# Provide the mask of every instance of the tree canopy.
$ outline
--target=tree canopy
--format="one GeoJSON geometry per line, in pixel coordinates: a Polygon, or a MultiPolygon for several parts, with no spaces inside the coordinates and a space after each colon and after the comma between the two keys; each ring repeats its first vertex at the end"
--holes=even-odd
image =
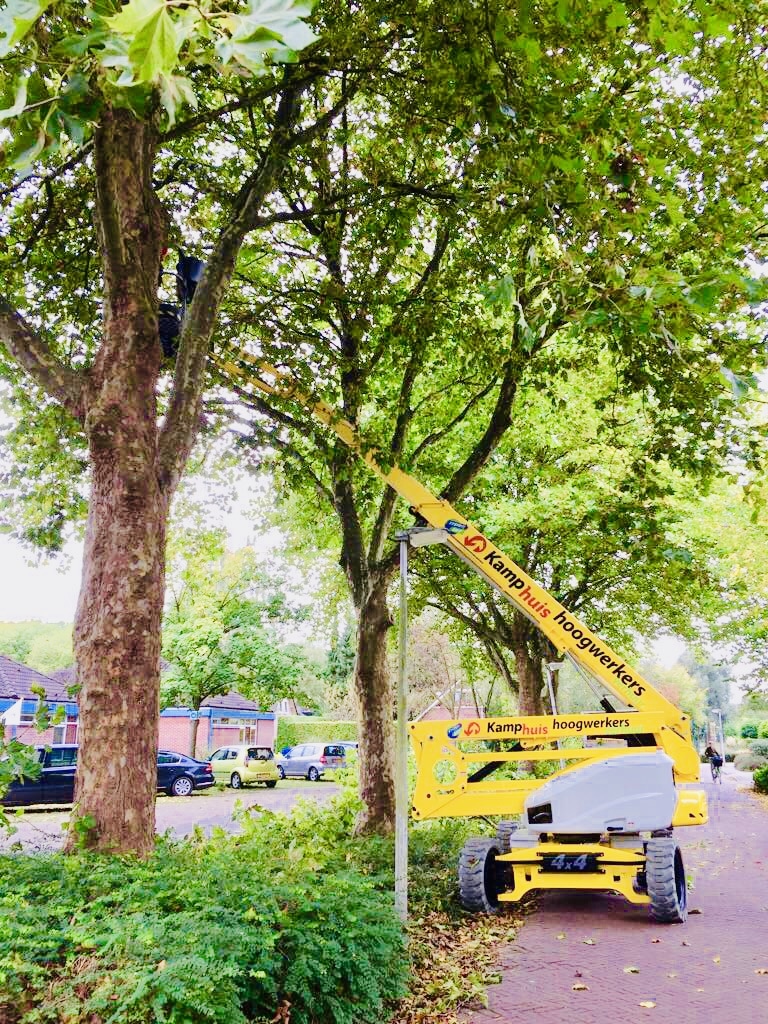
{"type": "MultiPolygon", "coordinates": [[[[280,458],[281,480],[331,510],[340,524],[342,562],[358,616],[357,696],[365,722],[361,772],[365,827],[388,828],[392,822],[391,695],[386,668],[387,587],[395,562],[389,535],[409,518],[348,451],[292,400],[268,400],[252,385],[253,359],[290,371],[308,393],[338,407],[386,459],[401,462],[451,501],[471,495],[513,422],[519,392],[551,389],[555,380],[605,364],[653,422],[659,459],[712,465],[740,441],[731,428],[732,397],[750,389],[765,354],[748,306],[762,296],[747,267],[763,245],[760,154],[764,109],[761,4],[722,0],[635,8],[618,0],[463,4],[319,3],[315,10],[276,2],[176,4],[170,0],[106,0],[92,5],[11,0],[1,15],[3,115],[9,133],[0,184],[4,200],[0,336],[8,353],[0,365],[20,415],[5,442],[22,466],[3,485],[17,531],[55,547],[65,523],[89,502],[84,580],[74,637],[85,721],[77,806],[95,821],[92,841],[145,851],[151,836],[153,752],[166,524],[171,500],[199,434],[225,428],[259,465],[280,458]],[[127,756],[141,781],[133,808],[108,807],[98,782],[98,744],[142,721],[127,756]],[[173,307],[170,247],[203,259],[205,269],[167,353],[158,341],[159,278],[173,307]],[[111,698],[120,679],[130,714],[111,698]]],[[[754,464],[760,449],[741,446],[738,456],[754,464]]]]}

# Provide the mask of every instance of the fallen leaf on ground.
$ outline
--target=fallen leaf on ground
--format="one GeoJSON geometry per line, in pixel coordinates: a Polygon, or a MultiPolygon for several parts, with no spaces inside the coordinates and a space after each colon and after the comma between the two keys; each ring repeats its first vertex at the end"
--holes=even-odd
{"type": "Polygon", "coordinates": [[[556,935],[556,939],[561,940],[565,939],[566,937],[565,933],[560,933],[556,935]]]}
{"type": "Polygon", "coordinates": [[[589,991],[589,987],[583,983],[577,983],[572,986],[572,991],[589,991]]]}
{"type": "Polygon", "coordinates": [[[686,940],[682,940],[681,945],[684,946],[690,946],[690,942],[686,940]]]}
{"type": "Polygon", "coordinates": [[[595,945],[596,943],[597,942],[593,939],[590,938],[582,940],[583,944],[591,945],[595,945]]]}
{"type": "Polygon", "coordinates": [[[650,940],[652,944],[656,944],[661,943],[662,940],[658,938],[655,938],[650,940]]]}
{"type": "Polygon", "coordinates": [[[641,1001],[638,1005],[644,1008],[654,1008],[656,1005],[655,1001],[647,1000],[645,1001],[641,1001]]]}
{"type": "Polygon", "coordinates": [[[768,975],[768,968],[759,968],[755,970],[755,973],[759,975],[768,975]]]}
{"type": "Polygon", "coordinates": [[[623,968],[623,972],[629,974],[636,974],[640,973],[640,969],[635,966],[627,966],[623,968]]]}
{"type": "Polygon", "coordinates": [[[718,956],[713,957],[713,962],[717,964],[718,964],[721,962],[721,958],[718,954],[718,956]]]}
{"type": "Polygon", "coordinates": [[[671,978],[675,978],[679,975],[675,972],[669,972],[667,975],[667,977],[671,978]]]}
{"type": "Polygon", "coordinates": [[[691,915],[702,915],[703,913],[702,909],[697,908],[693,908],[688,910],[688,914],[691,915]]]}

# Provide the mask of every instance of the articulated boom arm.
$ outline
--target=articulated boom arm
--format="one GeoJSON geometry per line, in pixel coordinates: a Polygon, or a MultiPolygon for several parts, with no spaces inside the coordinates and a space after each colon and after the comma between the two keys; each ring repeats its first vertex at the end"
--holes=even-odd
{"type": "MultiPolygon", "coordinates": [[[[699,760],[691,741],[689,719],[570,612],[511,560],[490,540],[446,501],[435,496],[414,478],[396,467],[386,470],[377,461],[375,453],[365,450],[354,427],[327,404],[304,395],[289,378],[276,369],[254,361],[244,365],[259,375],[251,376],[244,367],[242,357],[238,356],[239,367],[228,361],[222,363],[222,369],[241,378],[247,374],[248,382],[263,392],[299,401],[325,423],[351,448],[432,527],[446,531],[446,545],[537,625],[558,651],[568,656],[598,680],[628,708],[653,714],[658,741],[673,760],[678,781],[699,781],[699,760]],[[266,382],[261,375],[267,373],[275,383],[266,382]]],[[[623,731],[646,731],[638,726],[623,731]]]]}

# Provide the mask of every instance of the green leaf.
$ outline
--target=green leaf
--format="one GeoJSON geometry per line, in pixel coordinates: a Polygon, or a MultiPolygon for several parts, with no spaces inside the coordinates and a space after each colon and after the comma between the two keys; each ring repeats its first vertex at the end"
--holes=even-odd
{"type": "MultiPolygon", "coordinates": [[[[127,54],[132,74],[132,80],[137,83],[158,83],[163,75],[170,75],[175,68],[180,47],[186,37],[188,22],[181,23],[174,20],[164,0],[131,0],[119,13],[106,20],[111,28],[129,41],[127,54]]],[[[120,84],[130,84],[121,78],[120,84]]]]}
{"type": "Polygon", "coordinates": [[[0,111],[0,121],[7,120],[17,116],[22,113],[26,105],[27,93],[27,79],[23,78],[17,85],[13,105],[0,111]]]}
{"type": "Polygon", "coordinates": [[[7,0],[5,8],[0,13],[0,58],[6,56],[17,42],[23,38],[41,15],[50,5],[53,0],[7,0]]]}
{"type": "Polygon", "coordinates": [[[720,374],[730,386],[734,399],[739,400],[743,398],[757,383],[754,375],[748,374],[737,374],[725,365],[720,368],[720,374]]]}
{"type": "Polygon", "coordinates": [[[175,122],[176,112],[182,105],[186,104],[196,109],[197,105],[197,98],[191,83],[187,77],[175,75],[171,76],[162,76],[160,80],[160,102],[168,114],[169,126],[173,126],[175,122]]]}
{"type": "Polygon", "coordinates": [[[11,166],[20,172],[20,176],[25,177],[34,161],[46,147],[48,137],[44,128],[40,127],[34,135],[30,134],[20,137],[19,142],[23,148],[15,155],[11,162],[11,166]]]}
{"type": "Polygon", "coordinates": [[[224,21],[230,34],[218,38],[215,47],[218,57],[225,64],[233,59],[255,74],[261,73],[265,65],[265,59],[268,55],[274,60],[289,62],[295,59],[295,53],[315,41],[316,36],[300,18],[308,17],[312,9],[309,5],[288,0],[270,0],[260,3],[256,0],[250,0],[248,15],[229,15],[224,21]]]}
{"type": "Polygon", "coordinates": [[[624,3],[615,3],[612,8],[606,19],[606,28],[613,29],[622,28],[629,25],[629,21],[624,3]]]}

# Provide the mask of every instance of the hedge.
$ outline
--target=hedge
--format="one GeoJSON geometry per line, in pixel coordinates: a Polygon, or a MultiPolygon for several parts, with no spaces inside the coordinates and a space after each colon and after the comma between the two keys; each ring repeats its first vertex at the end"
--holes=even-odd
{"type": "Polygon", "coordinates": [[[409,972],[402,927],[395,914],[388,865],[392,849],[380,850],[374,841],[349,839],[357,807],[344,795],[335,809],[302,808],[292,815],[244,816],[242,835],[195,836],[188,841],[159,840],[155,854],[145,861],[95,855],[0,855],[0,1019],[6,1024],[243,1024],[290,1019],[291,1024],[376,1024],[386,1018],[388,1005],[405,994],[409,972]]]}
{"type": "Polygon", "coordinates": [[[735,769],[745,771],[752,771],[765,765],[768,764],[768,758],[759,755],[749,751],[737,755],[735,759],[735,769]]]}
{"type": "Polygon", "coordinates": [[[327,720],[311,716],[278,716],[278,723],[276,741],[276,748],[278,752],[287,746],[295,746],[302,743],[343,740],[357,741],[357,723],[347,721],[327,720]]]}
{"type": "Polygon", "coordinates": [[[764,766],[757,769],[753,772],[754,788],[759,792],[768,794],[768,766],[764,766]]]}

